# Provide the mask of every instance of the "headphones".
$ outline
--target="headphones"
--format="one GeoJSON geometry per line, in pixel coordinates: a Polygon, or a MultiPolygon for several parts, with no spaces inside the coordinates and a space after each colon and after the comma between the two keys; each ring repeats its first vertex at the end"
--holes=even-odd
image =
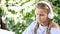
{"type": "MultiPolygon", "coordinates": [[[[49,20],[50,19],[53,19],[54,17],[54,13],[52,8],[50,4],[51,3],[49,3],[45,1],[41,1],[38,3],[43,3],[47,5],[50,9],[50,11],[48,15],[49,20]]],[[[38,4],[37,2],[36,6],[38,4]]]]}

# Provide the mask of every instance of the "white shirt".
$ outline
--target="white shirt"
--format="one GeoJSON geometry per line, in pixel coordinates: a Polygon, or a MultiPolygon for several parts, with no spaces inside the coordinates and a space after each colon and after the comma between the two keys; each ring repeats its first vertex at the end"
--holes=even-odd
{"type": "MultiPolygon", "coordinates": [[[[29,25],[30,26],[26,28],[26,30],[21,34],[34,34],[34,28],[37,22],[35,21],[33,22],[29,25]]],[[[47,28],[48,27],[44,26],[39,25],[39,28],[37,30],[37,34],[46,34],[46,30],[47,28]]],[[[53,34],[60,34],[60,29],[56,28],[51,28],[50,33],[53,34]]]]}

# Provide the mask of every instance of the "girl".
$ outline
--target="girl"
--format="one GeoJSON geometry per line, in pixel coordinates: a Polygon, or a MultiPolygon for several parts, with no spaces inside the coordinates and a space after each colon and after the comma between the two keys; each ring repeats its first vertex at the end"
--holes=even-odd
{"type": "Polygon", "coordinates": [[[53,22],[52,21],[54,17],[54,14],[51,6],[50,3],[49,3],[45,1],[40,1],[40,2],[36,4],[36,8],[35,12],[36,16],[36,21],[35,21],[28,27],[27,28],[22,34],[60,34],[59,26],[55,23],[53,22]]]}

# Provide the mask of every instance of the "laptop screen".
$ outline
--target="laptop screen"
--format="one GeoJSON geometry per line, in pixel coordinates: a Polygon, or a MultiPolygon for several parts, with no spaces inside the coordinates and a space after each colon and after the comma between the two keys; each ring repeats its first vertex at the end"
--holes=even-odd
{"type": "Polygon", "coordinates": [[[15,34],[15,32],[8,31],[6,30],[0,29],[0,34],[15,34]]]}

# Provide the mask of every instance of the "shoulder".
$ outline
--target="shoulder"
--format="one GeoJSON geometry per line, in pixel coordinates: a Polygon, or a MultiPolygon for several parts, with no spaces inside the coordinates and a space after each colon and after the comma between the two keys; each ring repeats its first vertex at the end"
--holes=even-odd
{"type": "Polygon", "coordinates": [[[28,26],[27,26],[26,30],[31,29],[29,30],[33,29],[36,23],[36,21],[34,21],[28,26]]]}
{"type": "Polygon", "coordinates": [[[52,28],[59,28],[59,25],[57,23],[53,22],[51,25],[52,28]]]}
{"type": "Polygon", "coordinates": [[[35,21],[34,21],[28,26],[34,27],[35,26],[37,22],[35,21]]]}
{"type": "Polygon", "coordinates": [[[33,32],[33,28],[36,23],[36,21],[34,21],[21,33],[24,34],[32,34],[33,32]]]}

